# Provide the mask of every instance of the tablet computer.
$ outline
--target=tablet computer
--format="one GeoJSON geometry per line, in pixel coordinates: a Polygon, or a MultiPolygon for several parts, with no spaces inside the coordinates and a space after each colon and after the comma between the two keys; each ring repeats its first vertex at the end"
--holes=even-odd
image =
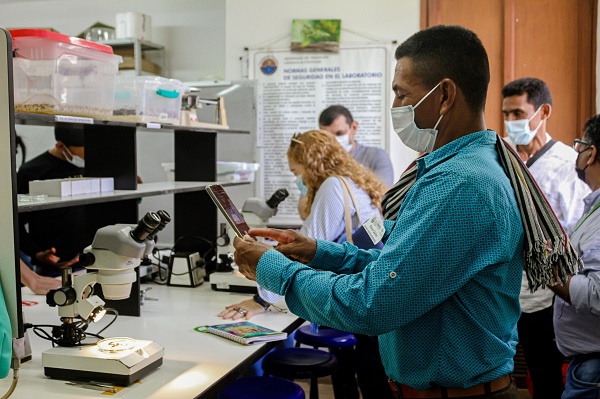
{"type": "Polygon", "coordinates": [[[206,190],[211,198],[225,218],[237,236],[241,238],[245,235],[247,235],[250,229],[246,223],[243,217],[221,185],[208,185],[206,190]]]}

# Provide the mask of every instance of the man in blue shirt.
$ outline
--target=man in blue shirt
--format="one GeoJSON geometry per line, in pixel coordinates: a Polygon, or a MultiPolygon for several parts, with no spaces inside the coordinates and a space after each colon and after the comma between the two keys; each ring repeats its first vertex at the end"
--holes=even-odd
{"type": "Polygon", "coordinates": [[[417,161],[416,181],[406,194],[395,220],[386,222],[383,250],[362,251],[349,244],[342,245],[307,238],[291,231],[253,230],[252,234],[276,239],[279,243],[277,250],[258,242],[235,239],[236,261],[244,275],[272,291],[284,295],[289,309],[302,318],[344,330],[378,336],[383,364],[400,398],[428,397],[519,398],[510,377],[517,338],[516,324],[520,314],[519,297],[523,263],[524,231],[514,190],[500,162],[496,148],[497,134],[485,128],[484,108],[489,80],[489,66],[486,52],[474,32],[455,26],[437,26],[416,33],[398,47],[393,89],[395,96],[392,118],[395,130],[405,144],[416,151],[429,153],[417,161]]]}

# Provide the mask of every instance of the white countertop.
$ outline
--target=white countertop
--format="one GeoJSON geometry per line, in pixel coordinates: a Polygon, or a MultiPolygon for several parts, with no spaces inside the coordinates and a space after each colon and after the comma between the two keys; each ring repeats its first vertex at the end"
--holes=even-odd
{"type": "MultiPolygon", "coordinates": [[[[207,333],[199,333],[193,330],[197,326],[224,323],[217,315],[227,305],[252,297],[248,294],[228,293],[211,290],[209,282],[195,288],[171,287],[145,283],[142,288],[153,287],[147,295],[159,301],[146,301],[142,308],[142,317],[119,316],[115,323],[102,333],[103,337],[120,336],[156,341],[166,349],[162,366],[141,380],[111,395],[120,398],[181,398],[212,397],[222,386],[235,378],[242,371],[265,353],[269,344],[247,346],[207,333]]],[[[43,395],[44,399],[61,398],[106,398],[106,393],[74,386],[67,386],[65,381],[45,378],[41,361],[41,353],[51,347],[51,343],[36,336],[32,331],[27,330],[32,348],[32,360],[22,364],[19,383],[11,398],[28,399],[43,395]]],[[[60,324],[57,309],[46,305],[45,296],[36,296],[24,287],[22,294],[23,306],[25,322],[33,324],[60,324]]],[[[251,318],[252,322],[276,330],[283,330],[302,321],[292,314],[272,311],[251,318]]],[[[112,315],[106,315],[104,319],[88,328],[88,332],[96,333],[110,322],[112,315]]],[[[12,372],[0,382],[0,395],[6,392],[12,379],[12,372]]]]}

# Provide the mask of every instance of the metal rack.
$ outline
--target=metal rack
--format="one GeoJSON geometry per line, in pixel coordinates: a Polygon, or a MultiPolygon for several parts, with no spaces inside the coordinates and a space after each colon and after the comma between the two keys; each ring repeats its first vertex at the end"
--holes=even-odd
{"type": "Polygon", "coordinates": [[[118,54],[120,50],[133,49],[134,66],[133,70],[136,75],[140,75],[147,74],[147,72],[143,70],[143,56],[145,52],[149,52],[158,53],[159,61],[159,65],[161,68],[160,75],[164,76],[168,76],[165,66],[164,46],[147,41],[136,39],[116,39],[118,40],[101,41],[102,44],[110,45],[112,47],[116,54],[118,54]]]}

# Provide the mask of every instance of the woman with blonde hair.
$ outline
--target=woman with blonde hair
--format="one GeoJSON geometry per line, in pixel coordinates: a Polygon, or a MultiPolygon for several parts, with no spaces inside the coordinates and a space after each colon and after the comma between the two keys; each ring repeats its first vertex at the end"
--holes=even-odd
{"type": "MultiPolygon", "coordinates": [[[[301,228],[301,233],[316,238],[338,242],[346,241],[344,209],[344,188],[339,178],[343,178],[348,184],[356,199],[362,223],[376,215],[381,216],[380,201],[384,191],[384,187],[371,171],[359,164],[337,141],[330,133],[322,130],[313,130],[300,134],[294,135],[287,153],[290,169],[307,188],[307,196],[306,211],[308,215],[301,228]]],[[[352,232],[360,226],[356,210],[352,200],[348,200],[352,219],[352,232]]]]}

